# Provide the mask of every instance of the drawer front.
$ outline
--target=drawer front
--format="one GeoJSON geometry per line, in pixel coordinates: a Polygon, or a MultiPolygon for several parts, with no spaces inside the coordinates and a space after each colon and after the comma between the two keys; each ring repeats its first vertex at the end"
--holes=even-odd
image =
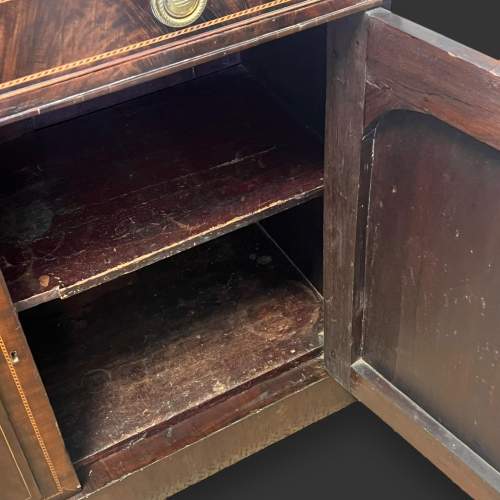
{"type": "Polygon", "coordinates": [[[39,107],[56,107],[72,104],[64,99],[84,100],[87,93],[92,93],[91,97],[108,93],[113,89],[121,88],[180,69],[180,64],[193,65],[229,52],[236,52],[246,47],[304,28],[308,21],[312,25],[379,5],[383,0],[0,0],[0,125],[39,113],[39,107]]]}
{"type": "MultiPolygon", "coordinates": [[[[250,22],[263,15],[272,15],[283,9],[288,9],[301,5],[319,3],[318,0],[117,0],[84,1],[73,0],[11,0],[0,2],[0,53],[1,67],[0,92],[6,92],[28,84],[90,68],[149,50],[175,43],[186,38],[245,22],[250,22]],[[36,52],[37,58],[31,57],[36,52]]],[[[353,5],[353,0],[342,0],[337,2],[339,9],[353,5]]]]}

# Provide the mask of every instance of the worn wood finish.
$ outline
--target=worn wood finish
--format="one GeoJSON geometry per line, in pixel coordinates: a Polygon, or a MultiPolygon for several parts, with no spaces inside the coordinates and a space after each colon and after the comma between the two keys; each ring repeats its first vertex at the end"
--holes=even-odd
{"type": "Polygon", "coordinates": [[[393,384],[403,388],[407,395],[500,471],[500,337],[498,333],[500,293],[500,236],[496,228],[495,214],[500,213],[500,153],[433,118],[408,112],[387,115],[377,127],[375,138],[368,232],[363,358],[393,384]]]}
{"type": "Polygon", "coordinates": [[[0,124],[15,121],[38,114],[41,110],[64,106],[104,94],[189,66],[275,38],[324,22],[382,4],[381,0],[309,0],[305,1],[279,0],[263,3],[259,1],[242,3],[238,0],[221,2],[207,10],[208,19],[194,26],[173,31],[160,25],[147,10],[147,2],[108,0],[104,2],[89,2],[77,6],[69,0],[64,0],[64,5],[58,0],[40,1],[12,0],[0,5],[0,18],[4,23],[0,48],[4,55],[0,88],[3,92],[0,102],[0,124]],[[35,46],[39,57],[31,58],[35,46]],[[50,6],[51,2],[57,3],[57,8],[50,6]],[[52,33],[60,33],[61,37],[54,37],[52,33]]]}
{"type": "Polygon", "coordinates": [[[120,447],[128,450],[154,430],[165,429],[187,412],[191,412],[286,364],[320,351],[323,327],[321,298],[310,288],[273,243],[254,225],[176,256],[166,261],[64,301],[46,304],[23,313],[22,321],[73,462],[88,463],[120,447]]]}
{"type": "Polygon", "coordinates": [[[10,420],[39,489],[43,497],[63,498],[78,490],[79,483],[67,454],[52,410],[27,343],[19,324],[17,315],[9,297],[5,283],[0,273],[0,399],[10,420]]]}
{"type": "Polygon", "coordinates": [[[417,405],[369,364],[362,360],[358,360],[353,366],[353,379],[351,387],[352,393],[369,407],[382,419],[390,423],[391,427],[399,433],[459,485],[466,485],[466,491],[474,498],[488,500],[494,500],[499,498],[500,484],[500,476],[496,470],[450,432],[447,428],[417,405]]]}
{"type": "Polygon", "coordinates": [[[4,182],[0,190],[0,235],[0,262],[18,311],[57,297],[66,297],[141,267],[320,194],[323,182],[321,144],[304,129],[294,123],[243,68],[238,66],[110,109],[29,134],[0,146],[0,156],[8,160],[2,170],[4,182]],[[201,116],[210,117],[209,127],[201,116]]]}
{"type": "Polygon", "coordinates": [[[2,404],[0,400],[0,471],[2,483],[2,498],[5,500],[39,500],[41,497],[40,492],[14,430],[2,404]]]}
{"type": "MultiPolygon", "coordinates": [[[[494,306],[498,301],[496,214],[500,211],[497,201],[500,136],[500,95],[499,62],[470,50],[380,9],[366,13],[367,46],[365,79],[364,142],[348,133],[337,149],[337,162],[327,162],[333,173],[325,176],[326,193],[325,286],[337,291],[335,295],[326,288],[326,361],[332,374],[345,373],[351,366],[351,390],[469,493],[478,498],[500,498],[500,471],[500,407],[495,393],[500,384],[498,326],[500,319],[494,306]],[[329,219],[337,206],[350,210],[336,214],[341,236],[348,238],[351,260],[345,260],[345,252],[329,243],[329,219]],[[331,179],[349,180],[345,162],[352,162],[350,190],[343,189],[331,179]],[[331,322],[341,320],[344,327],[336,331],[331,322]],[[337,347],[339,359],[330,353],[337,347]]],[[[348,131],[359,111],[358,101],[336,101],[329,103],[333,116],[336,102],[345,119],[341,122],[348,131]]],[[[359,82],[359,70],[354,67],[344,80],[359,82]]],[[[335,124],[335,116],[327,118],[327,130],[335,124]]],[[[349,43],[352,35],[347,33],[340,43],[349,43]]]]}
{"type": "Polygon", "coordinates": [[[369,40],[367,58],[367,98],[365,124],[369,124],[384,112],[399,108],[410,109],[431,114],[472,136],[496,148],[500,149],[500,61],[480,53],[395,15],[383,9],[375,9],[367,14],[369,21],[369,40]]]}
{"type": "Polygon", "coordinates": [[[84,486],[77,498],[134,500],[138,498],[165,498],[195,483],[285,437],[345,407],[353,401],[352,397],[330,378],[324,370],[322,358],[315,358],[263,379],[192,415],[156,436],[143,455],[138,453],[134,457],[140,465],[149,460],[151,451],[159,459],[140,469],[135,469],[130,461],[121,459],[120,453],[94,463],[88,468],[79,470],[84,486]]]}
{"type": "Polygon", "coordinates": [[[324,197],[325,209],[324,232],[325,261],[324,266],[325,328],[325,355],[327,366],[334,378],[347,388],[350,383],[350,366],[355,357],[359,342],[358,335],[353,329],[353,308],[356,254],[356,235],[361,158],[360,145],[362,140],[364,124],[365,57],[367,40],[366,16],[356,15],[329,25],[327,55],[328,59],[326,127],[325,138],[325,188],[324,197]]]}

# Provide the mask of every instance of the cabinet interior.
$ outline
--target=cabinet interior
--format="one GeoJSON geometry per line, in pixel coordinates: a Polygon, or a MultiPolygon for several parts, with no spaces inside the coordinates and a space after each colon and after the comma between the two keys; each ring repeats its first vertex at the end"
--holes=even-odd
{"type": "Polygon", "coordinates": [[[3,181],[0,191],[0,265],[73,462],[82,467],[119,449],[131,448],[146,435],[163,432],[186,415],[212,407],[228,395],[321,354],[323,324],[322,301],[322,233],[323,131],[325,83],[325,27],[320,27],[233,55],[117,95],[54,113],[4,130],[0,146],[3,181]]]}

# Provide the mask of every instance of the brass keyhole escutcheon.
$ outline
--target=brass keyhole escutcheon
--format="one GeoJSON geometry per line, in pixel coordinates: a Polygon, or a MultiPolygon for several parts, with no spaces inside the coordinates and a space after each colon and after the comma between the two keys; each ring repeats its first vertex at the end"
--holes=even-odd
{"type": "Polygon", "coordinates": [[[160,22],[170,27],[175,27],[175,28],[187,26],[196,21],[202,14],[207,4],[207,0],[151,0],[151,7],[154,15],[160,22]]]}

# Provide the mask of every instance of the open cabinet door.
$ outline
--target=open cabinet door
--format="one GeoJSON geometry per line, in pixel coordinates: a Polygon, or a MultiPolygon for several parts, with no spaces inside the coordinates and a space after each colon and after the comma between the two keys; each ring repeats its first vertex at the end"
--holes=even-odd
{"type": "Polygon", "coordinates": [[[3,277],[0,272],[0,474],[0,498],[25,499],[63,499],[79,490],[79,482],[66,450],[50,404],[11,300],[3,277]]]}
{"type": "Polygon", "coordinates": [[[325,297],[326,319],[325,355],[328,371],[340,382],[474,498],[500,498],[500,63],[379,8],[366,14],[333,23],[329,28],[329,88],[327,116],[325,198],[325,297]]]}

